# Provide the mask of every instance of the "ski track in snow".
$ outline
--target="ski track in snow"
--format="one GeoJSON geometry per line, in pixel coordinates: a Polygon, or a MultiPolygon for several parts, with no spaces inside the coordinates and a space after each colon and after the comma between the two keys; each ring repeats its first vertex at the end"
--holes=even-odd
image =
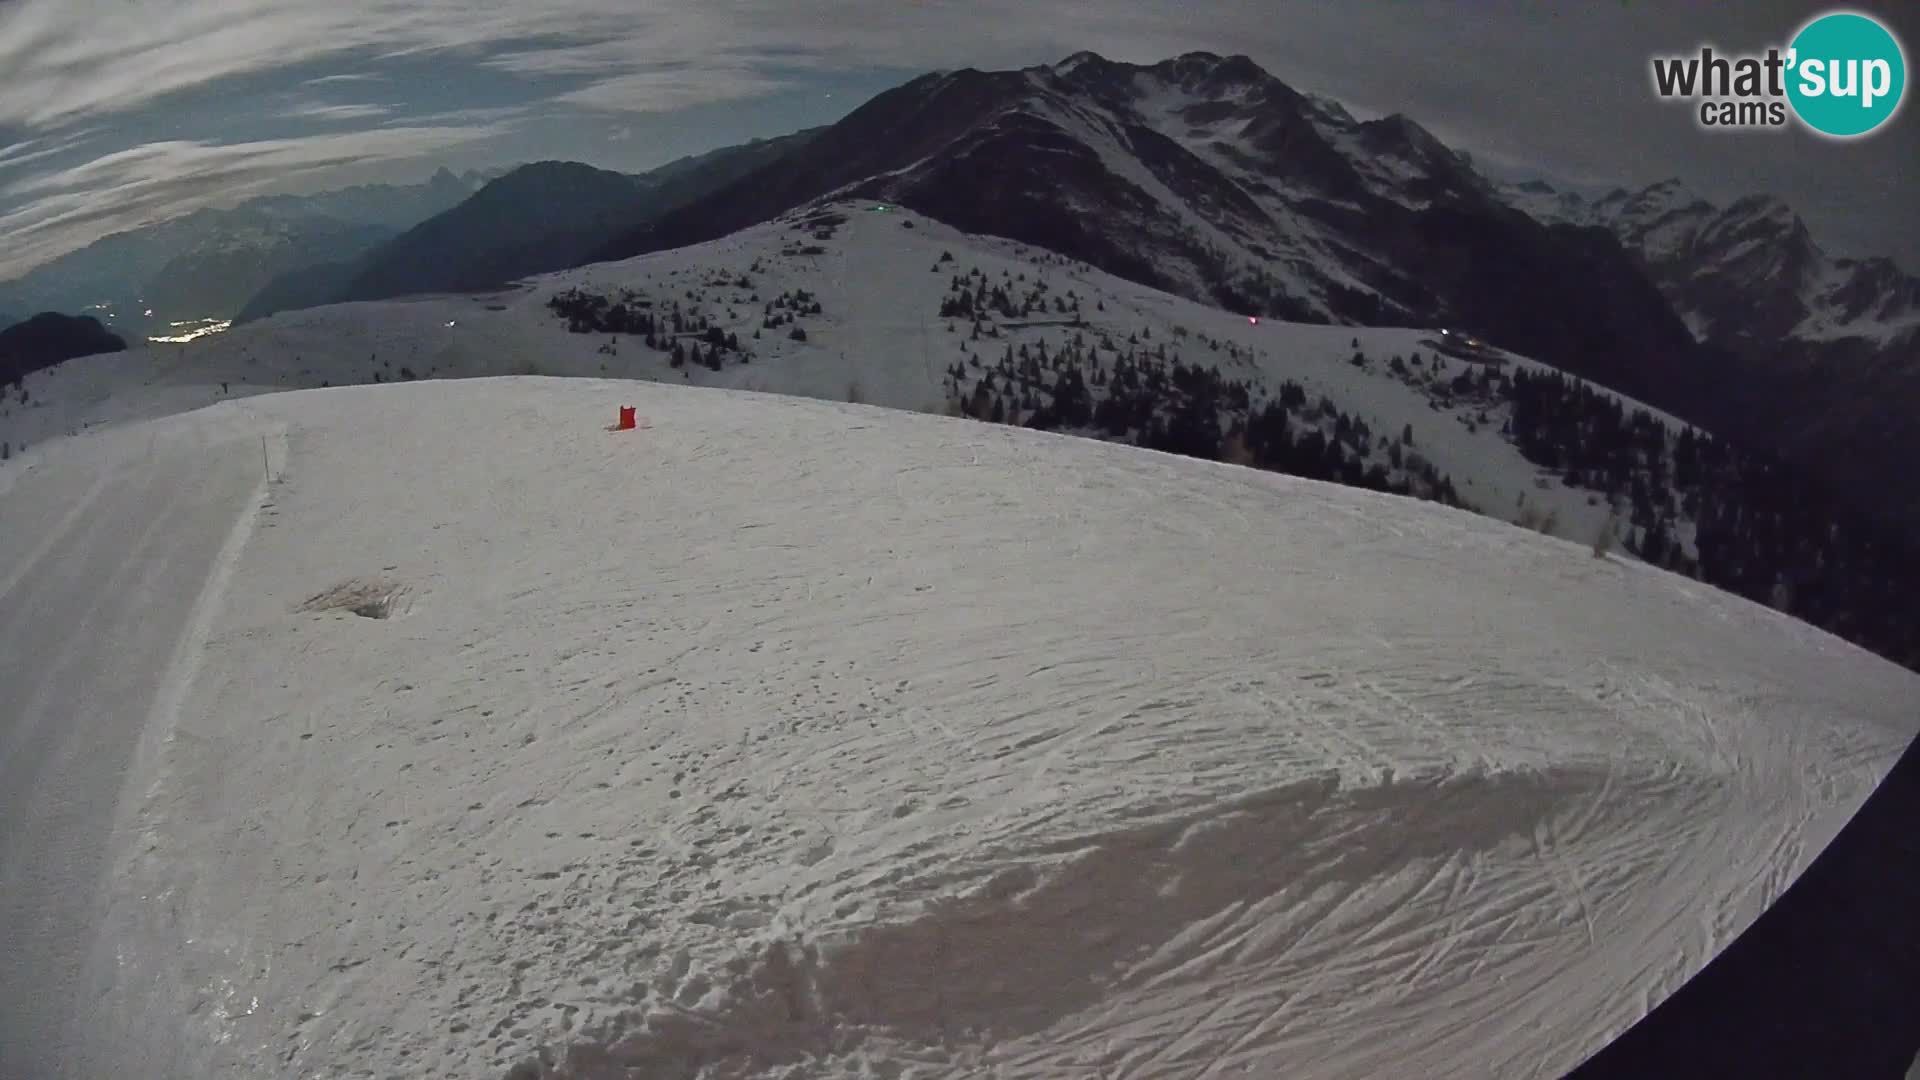
{"type": "Polygon", "coordinates": [[[258,455],[249,441],[217,424],[157,427],[148,439],[117,437],[119,454],[69,452],[58,467],[12,484],[0,503],[9,526],[0,537],[0,719],[0,927],[6,928],[0,976],[0,1076],[105,1075],[91,1068],[81,1072],[94,1042],[85,1028],[69,1031],[68,1019],[85,996],[93,927],[101,917],[98,883],[106,874],[120,791],[155,699],[163,696],[182,624],[188,622],[216,568],[223,534],[262,482],[258,455]]]}
{"type": "MultiPolygon", "coordinates": [[[[620,383],[522,378],[310,391],[206,410],[162,425],[282,432],[265,500],[180,509],[208,554],[241,529],[176,702],[129,780],[128,836],[109,898],[113,954],[99,1016],[165,1007],[186,1027],[123,1022],[117,1035],[182,1076],[497,1076],[542,1051],[566,1077],[1101,1077],[1559,1075],[1642,1015],[1741,931],[1831,837],[1914,733],[1915,676],[1784,617],[1660,572],[1459,511],[1061,436],[800,399],[620,383]],[[355,578],[404,587],[407,602],[387,620],[299,610],[312,595],[355,578]],[[636,433],[604,430],[626,402],[650,420],[636,433]]],[[[163,481],[100,484],[80,459],[147,447],[139,426],[57,446],[0,498],[0,512],[74,502],[83,516],[135,514],[163,481]]],[[[140,591],[98,616],[124,631],[149,614],[140,591]]],[[[165,667],[158,636],[138,671],[165,667]]]]}

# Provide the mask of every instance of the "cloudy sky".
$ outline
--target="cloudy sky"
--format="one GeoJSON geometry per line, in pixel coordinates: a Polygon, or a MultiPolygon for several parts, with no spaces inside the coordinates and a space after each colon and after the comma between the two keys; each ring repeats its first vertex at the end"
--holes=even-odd
{"type": "MultiPolygon", "coordinates": [[[[1294,87],[1339,98],[1361,116],[1404,111],[1490,167],[1590,183],[1644,184],[1676,175],[1710,198],[1770,190],[1792,202],[1830,250],[1891,255],[1920,272],[1920,121],[1910,107],[1877,135],[1847,143],[1823,141],[1798,130],[1703,133],[1686,107],[1654,101],[1647,69],[1652,54],[1694,52],[1704,43],[1738,53],[1777,44],[1825,5],[1781,0],[1709,5],[1628,0],[1385,2],[1150,0],[540,0],[0,0],[0,280],[117,230],[255,194],[421,179],[443,164],[457,170],[557,157],[635,171],[701,150],[835,120],[874,94],[932,68],[1013,67],[1056,61],[1082,49],[1143,63],[1194,50],[1247,54],[1294,87]]],[[[1910,0],[1869,0],[1849,6],[1883,17],[1907,43],[1920,42],[1920,12],[1910,0]]]]}

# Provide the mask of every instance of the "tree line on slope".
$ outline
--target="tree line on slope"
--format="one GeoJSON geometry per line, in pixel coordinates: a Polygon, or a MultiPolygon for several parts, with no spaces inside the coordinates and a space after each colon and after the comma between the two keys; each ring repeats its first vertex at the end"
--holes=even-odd
{"type": "MultiPolygon", "coordinates": [[[[1556,371],[1505,370],[1502,362],[1470,362],[1456,374],[1438,352],[1424,360],[1418,354],[1386,362],[1389,374],[1425,392],[1437,410],[1456,411],[1470,428],[1499,421],[1499,433],[1530,461],[1571,487],[1601,493],[1626,520],[1625,548],[1643,560],[1788,613],[1905,666],[1920,668],[1920,627],[1910,615],[1920,601],[1920,551],[1888,527],[1850,507],[1782,457],[1739,447],[1690,426],[1679,427],[1590,384],[1556,371]]],[[[1356,351],[1354,365],[1373,370],[1376,362],[1356,351]]]]}
{"type": "Polygon", "coordinates": [[[1920,559],[1912,544],[1871,518],[1853,510],[1803,472],[1774,455],[1741,448],[1687,426],[1677,434],[1643,409],[1627,410],[1617,398],[1561,374],[1516,372],[1505,384],[1511,405],[1510,438],[1529,460],[1629,505],[1634,530],[1627,546],[1642,559],[1788,613],[1905,666],[1920,669],[1920,559]],[[1679,538],[1681,517],[1693,522],[1693,554],[1679,538]]]}
{"type": "MultiPolygon", "coordinates": [[[[729,353],[740,363],[751,363],[754,350],[742,343],[737,331],[726,330],[697,304],[703,294],[688,289],[686,307],[677,298],[660,306],[651,298],[631,289],[621,289],[617,299],[574,287],[551,296],[546,306],[576,334],[610,334],[611,340],[599,351],[616,355],[620,334],[638,340],[647,348],[665,354],[674,370],[694,363],[720,372],[729,353]]],[[[733,288],[732,305],[763,304],[761,327],[752,331],[752,339],[759,339],[763,330],[785,328],[789,339],[805,342],[807,334],[799,319],[824,313],[818,298],[805,289],[788,290],[763,303],[746,274],[705,283],[712,286],[733,288]]],[[[737,307],[727,307],[726,320],[736,323],[741,317],[737,307]]]]}
{"type": "Polygon", "coordinates": [[[1029,283],[1023,274],[997,283],[976,269],[953,277],[938,310],[957,334],[959,319],[971,319],[970,335],[960,344],[965,358],[947,368],[945,390],[963,415],[992,422],[1077,433],[1185,456],[1221,461],[1462,506],[1453,482],[1413,450],[1411,426],[1397,434],[1376,433],[1325,396],[1311,401],[1302,385],[1289,381],[1270,395],[1255,377],[1231,378],[1216,365],[1187,361],[1177,347],[1152,340],[1151,327],[1129,334],[1124,342],[1086,326],[1077,294],[1051,295],[1043,278],[1029,283]],[[1068,316],[1052,323],[1070,328],[1071,336],[1050,350],[1046,339],[1002,342],[996,356],[988,353],[1005,328],[1041,325],[1040,315],[1068,316]]]}
{"type": "MultiPolygon", "coordinates": [[[[1420,388],[1436,412],[1450,415],[1470,431],[1493,430],[1536,466],[1618,509],[1627,550],[1648,562],[1781,610],[1907,666],[1920,668],[1920,627],[1908,616],[1920,596],[1920,554],[1836,501],[1779,459],[1740,450],[1688,426],[1680,429],[1577,378],[1491,362],[1452,363],[1440,353],[1371,359],[1355,340],[1353,366],[1420,388]]],[[[946,392],[955,411],[981,420],[1076,433],[1158,450],[1463,506],[1454,482],[1417,452],[1410,423],[1396,433],[1376,433],[1325,396],[1314,400],[1292,380],[1270,390],[1253,375],[1229,377],[1217,365],[1191,360],[1145,327],[1121,340],[1088,324],[1080,296],[1052,292],[1043,278],[1005,273],[996,282],[977,269],[953,276],[939,309],[963,356],[946,370],[946,392]],[[1058,327],[1059,342],[1024,332],[1043,327],[1058,327]]],[[[626,334],[667,355],[674,368],[697,362],[718,371],[727,352],[748,363],[753,352],[694,303],[657,303],[628,289],[614,299],[573,288],[550,299],[549,306],[576,333],[626,334]]],[[[821,312],[818,299],[801,289],[763,301],[747,274],[722,274],[703,284],[733,292],[726,314],[737,326],[742,306],[761,304],[761,326],[804,340],[799,318],[821,312]]],[[[1237,347],[1201,338],[1202,345],[1240,357],[1237,347]]],[[[940,273],[954,260],[944,253],[931,269],[940,273]]]]}
{"type": "MultiPolygon", "coordinates": [[[[1439,353],[1388,358],[1386,371],[1426,392],[1433,407],[1473,430],[1494,429],[1529,462],[1616,507],[1625,525],[1624,547],[1643,560],[1785,612],[1905,666],[1920,669],[1920,551],[1870,518],[1852,511],[1779,457],[1745,450],[1691,427],[1679,428],[1586,382],[1555,372],[1481,363],[1454,365],[1439,353]]],[[[973,321],[958,361],[946,370],[947,391],[962,413],[981,420],[1072,432],[1210,460],[1218,460],[1460,506],[1458,490],[1414,450],[1411,426],[1391,438],[1376,434],[1325,396],[1315,402],[1292,380],[1269,393],[1254,380],[1229,378],[1214,366],[1189,362],[1143,329],[1119,344],[1082,322],[1078,297],[1049,297],[1044,282],[995,283],[975,270],[952,280],[940,314],[973,321]],[[1070,314],[1071,337],[1050,350],[1045,340],[994,345],[1007,321],[1046,312],[1070,314]]],[[[1353,365],[1370,370],[1380,367],[1354,341],[1353,365]]]]}

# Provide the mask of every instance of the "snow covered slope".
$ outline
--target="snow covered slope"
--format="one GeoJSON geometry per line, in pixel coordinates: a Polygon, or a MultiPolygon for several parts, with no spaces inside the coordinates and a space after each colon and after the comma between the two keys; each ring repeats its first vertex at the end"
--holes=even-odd
{"type": "MultiPolygon", "coordinates": [[[[27,380],[28,402],[0,405],[0,437],[16,448],[106,423],[178,412],[221,399],[223,381],[232,394],[401,379],[538,373],[656,379],[939,411],[971,393],[1006,349],[1044,348],[1057,356],[1079,338],[1109,372],[1121,353],[1183,360],[1247,385],[1251,409],[1296,383],[1306,396],[1293,425],[1335,433],[1335,419],[1314,412],[1327,400],[1372,434],[1349,436],[1351,452],[1412,483],[1421,462],[1452,483],[1461,503],[1508,520],[1528,519],[1561,536],[1590,542],[1614,511],[1608,498],[1531,464],[1500,431],[1512,408],[1478,391],[1456,394],[1447,387],[1464,371],[1546,372],[1543,366],[1490,345],[1442,370],[1431,363],[1448,339],[1434,330],[1336,327],[1249,319],[1145,287],[1023,244],[962,233],[921,215],[834,202],[708,244],[539,277],[510,294],[336,306],[286,313],[190,344],[87,359],[27,380]],[[718,371],[695,360],[679,367],[631,333],[571,333],[549,301],[572,290],[614,301],[630,292],[664,320],[673,308],[737,338],[740,349],[723,349],[718,371]],[[979,312],[986,334],[974,340],[969,319],[940,314],[960,278],[1004,288],[1018,305],[1045,287],[1036,311],[979,312]],[[820,314],[794,316],[786,301],[805,293],[820,305],[820,314]]],[[[661,345],[698,339],[697,330],[674,335],[661,326],[661,345]]],[[[1692,524],[1676,506],[1673,528],[1684,539],[1692,524]]],[[[1224,422],[1245,421],[1244,408],[1222,413],[1224,422]]]]}
{"type": "MultiPolygon", "coordinates": [[[[1435,505],[1040,432],[845,404],[614,381],[508,378],[269,395],[51,445],[0,474],[8,612],[25,582],[58,581],[35,605],[43,633],[131,634],[140,585],[70,573],[57,504],[116,499],[114,537],[134,555],[173,504],[104,478],[261,439],[271,477],[252,499],[205,499],[191,518],[206,547],[229,535],[128,777],[110,905],[85,998],[97,1053],[143,1075],[389,1076],[761,1077],[1557,1076],[1657,1003],[1752,919],[1829,840],[1916,730],[1917,677],[1781,616],[1665,573],[1435,505]],[[640,430],[606,430],[621,404],[638,406],[640,430]]],[[[0,666],[0,687],[32,675],[39,721],[128,672],[76,671],[68,684],[0,666]]]]}

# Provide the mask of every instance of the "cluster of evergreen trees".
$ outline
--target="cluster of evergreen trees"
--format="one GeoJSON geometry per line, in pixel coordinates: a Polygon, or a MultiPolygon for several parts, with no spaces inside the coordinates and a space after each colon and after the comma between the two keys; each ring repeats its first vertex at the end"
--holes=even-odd
{"type": "Polygon", "coordinates": [[[1045,339],[1003,344],[995,356],[976,348],[974,342],[1001,337],[993,317],[1020,318],[1049,306],[1078,315],[1078,296],[1049,297],[1043,281],[1025,288],[1025,274],[995,284],[977,270],[953,278],[940,310],[948,319],[972,318],[972,330],[961,346],[965,359],[947,368],[947,391],[964,414],[983,420],[1051,430],[1069,430],[1152,449],[1212,460],[1229,460],[1259,468],[1461,505],[1452,481],[1410,449],[1411,428],[1392,437],[1377,434],[1325,398],[1311,403],[1302,387],[1289,381],[1272,395],[1250,378],[1229,378],[1215,366],[1188,362],[1164,340],[1155,344],[1150,327],[1130,334],[1124,343],[1077,326],[1066,342],[1051,348],[1045,339]]]}
{"type": "MultiPolygon", "coordinates": [[[[1037,277],[1030,283],[1024,271],[1017,275],[1003,271],[1003,280],[992,282],[985,273],[976,268],[963,275],[953,275],[939,309],[943,318],[981,321],[995,316],[1003,320],[1030,319],[1047,316],[1065,316],[1060,320],[1074,326],[1083,325],[1079,296],[1071,290],[1063,294],[1051,294],[1044,279],[1037,277]]],[[[944,252],[940,262],[950,261],[952,257],[944,252]]],[[[933,269],[937,271],[941,263],[936,263],[933,269]]]]}
{"type": "Polygon", "coordinates": [[[1642,559],[1778,609],[1906,666],[1920,668],[1920,548],[1881,523],[1850,510],[1802,472],[1768,453],[1739,448],[1688,427],[1675,436],[1667,424],[1642,409],[1627,410],[1617,398],[1559,374],[1518,371],[1500,383],[1511,406],[1510,437],[1527,459],[1561,474],[1568,484],[1600,491],[1630,510],[1633,532],[1627,546],[1642,559]],[[1689,554],[1681,538],[1686,521],[1693,522],[1695,554],[1689,554]]]}
{"type": "MultiPolygon", "coordinates": [[[[1387,358],[1386,371],[1426,394],[1431,405],[1472,429],[1495,425],[1527,460],[1621,508],[1628,522],[1626,548],[1644,560],[1780,609],[1909,667],[1920,666],[1920,547],[1873,520],[1849,511],[1803,474],[1770,455],[1737,448],[1688,427],[1676,433],[1667,422],[1562,373],[1449,359],[1437,353],[1387,358]]],[[[947,390],[965,414],[986,421],[1076,432],[1153,449],[1461,505],[1454,483],[1417,453],[1412,428],[1384,435],[1290,381],[1271,391],[1250,377],[1228,378],[1217,367],[1189,362],[1145,328],[1120,341],[1081,322],[1079,297],[1051,294],[1044,280],[1005,272],[997,282],[978,269],[953,277],[939,307],[951,333],[972,324],[959,346],[964,358],[947,369],[947,390]],[[1044,337],[1005,341],[1002,326],[1039,315],[1066,315],[1072,336],[1052,347],[1044,337]]],[[[549,299],[549,306],[576,333],[627,334],[668,355],[674,368],[697,363],[719,371],[729,351],[746,363],[752,354],[706,315],[673,302],[663,309],[628,289],[617,300],[572,288],[549,299]]],[[[763,303],[761,327],[805,339],[798,318],[823,312],[818,299],[795,289],[763,303]]],[[[1356,339],[1353,365],[1376,370],[1356,339]]],[[[751,288],[745,276],[717,283],[751,288]]]]}
{"type": "MultiPolygon", "coordinates": [[[[802,289],[784,292],[764,305],[761,329],[776,329],[784,325],[792,325],[799,317],[823,314],[823,309],[817,298],[807,290],[802,289]]],[[[799,340],[805,340],[804,332],[794,325],[795,333],[789,335],[799,340]]]]}
{"type": "MultiPolygon", "coordinates": [[[[631,289],[621,290],[617,299],[574,287],[550,296],[547,306],[575,333],[614,335],[599,351],[610,356],[617,353],[618,335],[626,335],[667,356],[671,367],[678,369],[697,364],[719,372],[730,354],[741,363],[752,362],[752,347],[743,344],[736,332],[725,330],[697,306],[705,292],[686,289],[686,305],[675,299],[663,306],[631,289]]],[[[751,335],[759,339],[762,330],[787,327],[790,339],[806,341],[806,333],[796,320],[824,313],[823,306],[813,292],[794,288],[763,303],[761,327],[751,335]]],[[[703,286],[733,290],[732,304],[762,303],[759,292],[741,296],[754,288],[749,275],[728,273],[703,282],[703,286]]],[[[726,313],[729,322],[739,322],[741,313],[729,306],[726,313]]]]}
{"type": "Polygon", "coordinates": [[[575,333],[623,334],[639,337],[654,335],[657,322],[652,312],[653,301],[630,290],[622,290],[619,301],[575,287],[551,296],[547,305],[559,317],[567,321],[569,331],[575,333]]]}
{"type": "Polygon", "coordinates": [[[947,370],[949,393],[960,400],[962,413],[983,420],[1049,430],[1069,430],[1183,456],[1229,461],[1290,474],[1461,506],[1454,483],[1411,449],[1410,431],[1380,436],[1325,397],[1311,402],[1301,385],[1288,381],[1271,397],[1247,380],[1226,378],[1217,367],[1189,363],[1165,349],[1117,352],[1108,360],[1077,337],[1051,354],[1044,343],[1008,345],[990,366],[976,356],[947,370]]]}
{"type": "Polygon", "coordinates": [[[575,333],[603,333],[617,336],[600,351],[612,354],[622,333],[641,340],[647,348],[665,354],[675,370],[694,363],[719,372],[729,352],[743,363],[750,362],[751,352],[743,347],[736,333],[721,329],[707,314],[683,309],[676,300],[663,311],[656,311],[653,301],[626,289],[617,301],[575,287],[555,295],[548,300],[548,307],[568,322],[568,329],[575,333]]]}
{"type": "MultiPolygon", "coordinates": [[[[1643,560],[1780,609],[1909,667],[1920,667],[1920,548],[1874,521],[1852,512],[1778,457],[1744,450],[1690,428],[1675,432],[1667,422],[1564,374],[1415,354],[1384,365],[1397,377],[1424,390],[1433,406],[1471,429],[1495,426],[1529,461],[1621,508],[1628,525],[1626,547],[1643,560]]],[[[1314,403],[1297,383],[1285,382],[1272,394],[1248,379],[1230,379],[1213,366],[1189,363],[1143,330],[1123,344],[1077,327],[1068,341],[1051,349],[1044,340],[980,347],[980,340],[1001,338],[996,321],[1028,315],[1047,302],[1041,286],[1019,291],[976,271],[953,279],[940,314],[974,323],[961,347],[966,359],[949,367],[947,388],[965,414],[987,421],[1073,431],[1134,445],[1460,505],[1454,484],[1417,453],[1410,425],[1389,439],[1324,398],[1314,403]]],[[[1356,342],[1355,366],[1375,367],[1356,342]]]]}
{"type": "MultiPolygon", "coordinates": [[[[1457,373],[1439,353],[1422,359],[1417,353],[1406,359],[1394,355],[1386,367],[1404,382],[1424,389],[1437,408],[1466,409],[1468,425],[1493,423],[1492,409],[1505,412],[1500,431],[1527,460],[1558,475],[1569,486],[1599,493],[1624,512],[1629,527],[1625,547],[1643,560],[1787,612],[1903,665],[1920,668],[1920,623],[1911,614],[1920,603],[1920,549],[1893,530],[1845,507],[1800,471],[1773,455],[1736,447],[1688,426],[1676,434],[1670,423],[1587,383],[1554,371],[1504,370],[1497,364],[1463,363],[1457,373]]],[[[1372,367],[1373,361],[1356,351],[1355,366],[1372,367]]]]}

